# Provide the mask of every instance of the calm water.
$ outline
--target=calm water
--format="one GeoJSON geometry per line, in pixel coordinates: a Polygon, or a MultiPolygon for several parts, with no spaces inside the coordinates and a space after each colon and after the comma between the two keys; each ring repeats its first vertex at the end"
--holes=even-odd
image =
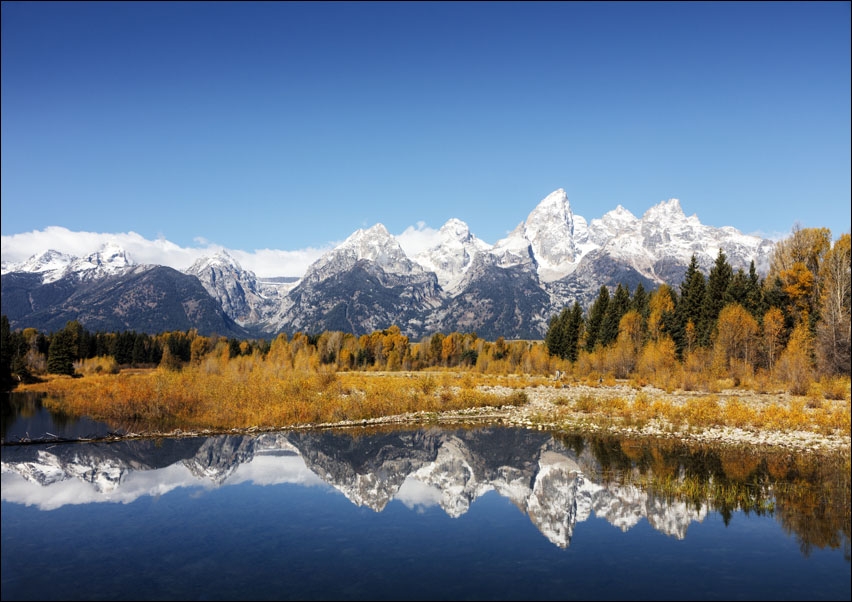
{"type": "MultiPolygon", "coordinates": [[[[654,446],[617,439],[589,439],[514,428],[492,427],[463,429],[428,428],[379,431],[290,432],[245,436],[3,446],[2,451],[2,599],[44,600],[203,599],[358,599],[362,600],[587,599],[850,600],[850,487],[848,458],[810,458],[784,454],[760,456],[673,444],[654,446]]],[[[4,410],[3,441],[16,441],[21,427],[33,438],[38,428],[65,437],[33,400],[16,400],[4,410]]],[[[112,429],[91,423],[86,428],[112,429]]]]}

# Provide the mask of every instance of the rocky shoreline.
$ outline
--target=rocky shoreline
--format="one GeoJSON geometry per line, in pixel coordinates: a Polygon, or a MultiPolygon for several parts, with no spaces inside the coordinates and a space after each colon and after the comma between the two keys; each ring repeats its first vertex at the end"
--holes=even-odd
{"type": "MultiPolygon", "coordinates": [[[[640,427],[618,423],[594,413],[565,412],[565,402],[592,395],[597,398],[618,397],[632,401],[640,391],[652,396],[665,396],[668,401],[684,403],[691,397],[707,396],[707,393],[668,393],[653,387],[646,387],[640,390],[624,385],[592,387],[583,385],[571,385],[570,387],[530,386],[521,389],[495,386],[479,387],[484,391],[507,397],[522,390],[527,396],[528,402],[523,405],[480,408],[434,413],[420,412],[365,420],[306,426],[301,428],[333,428],[416,423],[494,422],[510,426],[579,433],[608,434],[640,438],[662,438],[725,446],[746,446],[751,448],[784,449],[801,452],[850,452],[852,441],[848,435],[819,433],[805,430],[785,431],[749,429],[732,427],[679,427],[663,420],[653,420],[640,427]]],[[[739,390],[719,392],[718,397],[734,396],[753,407],[790,401],[789,394],[762,394],[739,390]]]]}
{"type": "MultiPolygon", "coordinates": [[[[338,429],[429,424],[494,424],[582,434],[604,434],[634,438],[669,439],[718,446],[747,447],[753,449],[786,450],[804,453],[850,453],[852,440],[848,434],[828,434],[807,430],[774,430],[739,428],[726,426],[700,427],[673,424],[662,419],[653,419],[642,425],[628,424],[594,411],[570,411],[572,403],[584,397],[602,401],[616,397],[632,402],[640,392],[653,398],[662,397],[671,403],[686,404],[690,398],[707,397],[708,393],[694,392],[668,393],[650,386],[638,390],[625,384],[610,386],[572,385],[563,387],[538,385],[525,387],[483,386],[479,390],[507,398],[521,391],[526,395],[527,403],[520,405],[493,406],[441,412],[415,412],[368,419],[306,424],[278,428],[257,427],[216,430],[189,430],[177,429],[166,432],[117,432],[101,437],[71,440],[56,438],[7,441],[3,445],[14,445],[79,441],[108,441],[128,439],[205,436],[224,434],[256,433],[283,430],[338,429]]],[[[784,393],[764,394],[740,390],[730,390],[712,394],[720,398],[734,397],[754,408],[791,401],[791,395],[784,393]]]]}

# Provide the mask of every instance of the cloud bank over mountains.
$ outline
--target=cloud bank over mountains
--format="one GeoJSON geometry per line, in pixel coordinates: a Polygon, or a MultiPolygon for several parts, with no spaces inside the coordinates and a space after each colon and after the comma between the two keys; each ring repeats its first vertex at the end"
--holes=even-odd
{"type": "MultiPolygon", "coordinates": [[[[268,249],[234,250],[199,238],[197,247],[182,247],[164,238],[148,239],[135,232],[115,233],[102,233],[70,230],[61,226],[50,226],[42,230],[2,236],[2,259],[4,263],[19,263],[49,248],[73,256],[84,256],[108,243],[118,244],[136,263],[163,265],[183,271],[199,259],[223,250],[238,260],[244,268],[253,271],[258,277],[273,277],[284,276],[301,277],[312,263],[339,244],[341,241],[328,242],[323,246],[292,250],[268,249]]],[[[427,226],[421,221],[415,226],[410,226],[396,237],[409,257],[435,245],[440,239],[439,230],[427,226]]]]}

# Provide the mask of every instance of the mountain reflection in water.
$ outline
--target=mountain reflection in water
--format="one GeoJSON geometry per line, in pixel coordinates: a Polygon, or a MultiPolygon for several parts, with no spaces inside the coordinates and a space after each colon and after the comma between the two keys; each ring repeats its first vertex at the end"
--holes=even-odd
{"type": "Polygon", "coordinates": [[[496,427],[464,429],[425,428],[417,430],[286,432],[245,435],[2,447],[2,500],[50,510],[66,505],[105,502],[128,503],[142,496],[158,496],[180,487],[214,488],[248,482],[258,485],[285,483],[333,487],[354,504],[380,512],[395,498],[410,508],[439,506],[452,518],[465,514],[475,500],[492,490],[512,501],[550,542],[563,549],[570,545],[576,525],[594,514],[626,532],[644,519],[653,529],[677,539],[685,539],[690,523],[703,521],[709,512],[717,511],[728,521],[735,510],[773,515],[798,538],[803,555],[815,547],[841,547],[849,560],[850,492],[849,459],[806,458],[791,454],[755,455],[740,450],[718,451],[672,442],[648,443],[617,439],[558,436],[534,430],[496,427]]]}

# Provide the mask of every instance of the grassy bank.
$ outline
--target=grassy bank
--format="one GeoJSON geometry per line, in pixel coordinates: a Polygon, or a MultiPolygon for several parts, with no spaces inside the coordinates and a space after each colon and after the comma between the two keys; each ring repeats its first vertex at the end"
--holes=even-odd
{"type": "Polygon", "coordinates": [[[683,431],[728,427],[756,431],[791,432],[805,431],[833,437],[850,437],[850,386],[847,378],[798,396],[783,392],[760,394],[744,389],[718,387],[718,392],[704,393],[655,389],[649,383],[608,379],[561,381],[542,376],[480,374],[475,371],[363,372],[283,369],[271,363],[240,357],[222,361],[206,361],[177,371],[164,369],[125,371],[114,374],[95,373],[80,378],[52,377],[41,383],[22,385],[19,389],[46,392],[48,406],[74,416],[86,416],[132,432],[165,432],[176,429],[192,430],[268,429],[369,420],[391,416],[417,414],[419,418],[477,408],[514,408],[525,413],[527,423],[559,427],[616,427],[635,430],[654,424],[663,429],[683,431]]]}

